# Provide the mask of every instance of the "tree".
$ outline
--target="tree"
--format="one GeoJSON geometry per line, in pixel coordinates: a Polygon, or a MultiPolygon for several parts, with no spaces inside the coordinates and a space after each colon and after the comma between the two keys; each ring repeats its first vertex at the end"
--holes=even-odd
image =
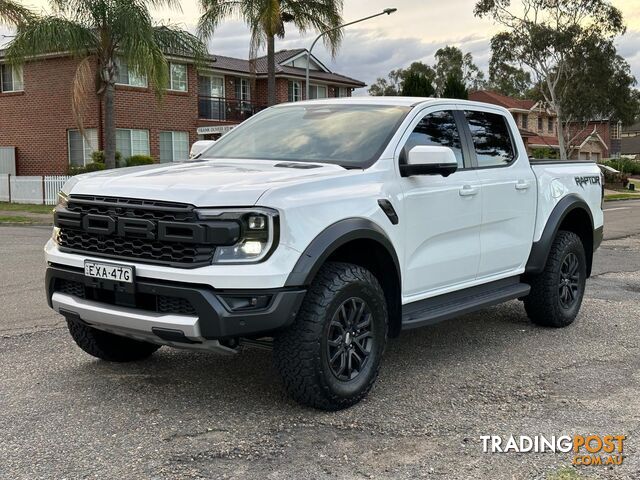
{"type": "Polygon", "coordinates": [[[15,26],[23,24],[27,22],[34,17],[33,12],[27,8],[11,0],[0,0],[0,25],[15,26]]]}
{"type": "Polygon", "coordinates": [[[468,91],[463,80],[459,76],[452,72],[448,76],[445,82],[441,96],[443,98],[463,99],[466,100],[468,99],[468,91]]]}
{"type": "Polygon", "coordinates": [[[196,37],[172,26],[154,26],[148,8],[175,4],[171,0],[52,0],[53,15],[33,18],[27,23],[18,26],[16,36],[8,48],[7,57],[11,63],[21,64],[35,55],[50,52],[68,52],[79,61],[72,87],[72,107],[79,127],[82,132],[82,114],[91,88],[95,85],[96,93],[104,104],[105,164],[107,168],[115,168],[116,136],[114,111],[115,85],[118,75],[118,57],[122,58],[131,70],[148,78],[158,97],[162,97],[169,79],[169,70],[165,52],[191,56],[200,62],[206,54],[206,46],[196,37]]]}
{"type": "Polygon", "coordinates": [[[487,86],[490,89],[507,96],[522,99],[531,97],[532,81],[530,73],[519,67],[510,64],[504,60],[507,56],[502,49],[504,43],[500,41],[500,33],[491,40],[491,56],[489,66],[489,78],[487,86]]]}
{"type": "Polygon", "coordinates": [[[462,81],[465,87],[476,90],[481,89],[484,85],[484,74],[473,62],[473,56],[469,53],[464,54],[460,49],[454,46],[447,46],[437,50],[435,54],[436,62],[435,67],[435,83],[437,93],[442,96],[445,86],[451,75],[455,76],[458,80],[462,81]]]}
{"type": "Polygon", "coordinates": [[[567,159],[571,143],[565,138],[571,118],[565,109],[573,83],[578,76],[584,75],[583,69],[577,67],[581,55],[589,45],[597,45],[603,41],[609,41],[625,31],[621,12],[605,0],[521,0],[522,8],[512,6],[510,0],[479,0],[475,7],[475,15],[482,17],[489,16],[508,29],[493,38],[498,42],[504,61],[509,64],[524,67],[531,71],[546,103],[558,116],[558,138],[561,160],[567,159]]]}
{"type": "MultiPolygon", "coordinates": [[[[250,58],[255,59],[259,50],[266,44],[267,50],[268,90],[268,105],[276,104],[275,60],[275,38],[285,38],[285,23],[292,23],[302,34],[311,29],[322,32],[339,26],[342,22],[342,0],[318,0],[311,2],[303,0],[199,0],[203,13],[198,24],[198,31],[201,38],[210,37],[223,19],[235,15],[243,19],[249,26],[251,33],[250,58]]],[[[342,37],[342,29],[336,29],[326,34],[323,39],[333,55],[337,53],[342,37]]]]}
{"type": "Polygon", "coordinates": [[[424,97],[431,97],[435,95],[435,90],[428,77],[423,74],[415,72],[410,72],[404,79],[401,93],[403,96],[424,97]]]}
{"type": "Polygon", "coordinates": [[[378,78],[375,83],[370,86],[368,93],[373,96],[395,96],[403,94],[403,86],[406,79],[414,74],[426,78],[431,85],[435,78],[435,72],[432,67],[422,62],[417,61],[412,63],[407,69],[402,68],[391,71],[386,78],[378,78]]]}

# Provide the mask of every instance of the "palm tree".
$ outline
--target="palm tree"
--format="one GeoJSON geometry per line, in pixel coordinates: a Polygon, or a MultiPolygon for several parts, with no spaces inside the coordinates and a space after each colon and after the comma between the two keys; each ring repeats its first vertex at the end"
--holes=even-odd
{"type": "Polygon", "coordinates": [[[11,26],[23,24],[33,17],[33,13],[27,8],[11,0],[0,0],[0,25],[6,25],[11,26]]]}
{"type": "MultiPolygon", "coordinates": [[[[198,31],[201,38],[207,38],[211,36],[221,21],[230,16],[240,17],[248,24],[251,33],[250,58],[255,59],[260,48],[266,44],[267,50],[268,78],[268,105],[276,104],[275,65],[275,37],[285,38],[285,23],[292,23],[302,34],[311,29],[323,31],[339,26],[342,22],[342,0],[198,0],[204,13],[199,21],[198,31]]],[[[338,29],[327,34],[324,38],[325,43],[334,56],[342,40],[342,30],[338,29]]]]}
{"type": "Polygon", "coordinates": [[[95,87],[95,92],[104,104],[104,136],[105,164],[107,168],[115,168],[116,136],[114,111],[115,85],[118,75],[117,57],[124,59],[131,70],[148,78],[158,98],[161,99],[169,79],[169,70],[165,52],[193,56],[199,64],[206,56],[206,47],[198,38],[174,26],[157,26],[153,24],[148,7],[169,6],[180,6],[176,0],[49,0],[54,14],[33,18],[28,22],[18,25],[16,36],[7,49],[8,60],[14,64],[21,64],[35,55],[50,52],[67,52],[79,61],[72,88],[72,107],[78,126],[82,132],[82,112],[91,90],[95,87]]]}

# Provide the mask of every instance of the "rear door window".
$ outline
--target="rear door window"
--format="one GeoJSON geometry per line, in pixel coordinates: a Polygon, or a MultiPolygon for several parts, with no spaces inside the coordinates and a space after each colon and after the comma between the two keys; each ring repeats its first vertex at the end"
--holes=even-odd
{"type": "Polygon", "coordinates": [[[465,116],[468,122],[469,127],[477,158],[478,167],[495,167],[508,165],[514,161],[515,157],[515,150],[511,138],[506,120],[504,116],[492,113],[476,111],[465,111],[465,116]]]}

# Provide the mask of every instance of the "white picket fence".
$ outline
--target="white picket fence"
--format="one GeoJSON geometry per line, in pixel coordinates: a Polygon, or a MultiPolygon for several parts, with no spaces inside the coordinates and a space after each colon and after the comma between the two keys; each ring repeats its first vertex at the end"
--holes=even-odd
{"type": "Polygon", "coordinates": [[[57,195],[66,181],[72,177],[66,176],[17,176],[6,174],[0,174],[0,201],[14,203],[55,205],[57,202],[57,195]]]}

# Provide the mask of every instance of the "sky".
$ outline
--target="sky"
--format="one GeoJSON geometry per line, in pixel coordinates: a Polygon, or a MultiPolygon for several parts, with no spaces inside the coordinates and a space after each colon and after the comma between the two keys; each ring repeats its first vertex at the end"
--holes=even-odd
{"type": "MultiPolygon", "coordinates": [[[[434,63],[434,54],[438,48],[448,45],[454,45],[473,55],[475,62],[483,71],[487,72],[490,55],[490,37],[499,31],[500,27],[489,20],[476,18],[473,14],[475,0],[344,0],[343,18],[345,22],[377,13],[388,7],[395,7],[399,11],[389,16],[384,16],[346,28],[343,42],[337,56],[333,59],[320,43],[313,52],[329,69],[362,80],[369,85],[393,69],[405,67],[414,61],[423,61],[430,64],[434,63]]],[[[623,11],[628,33],[617,39],[618,52],[630,63],[634,75],[640,80],[640,0],[613,0],[612,3],[623,11]]],[[[220,26],[208,45],[211,53],[247,59],[249,51],[249,31],[241,21],[232,18],[220,26]]],[[[152,12],[157,22],[177,24],[193,32],[199,14],[197,1],[193,0],[181,1],[182,11],[162,9],[152,12]]],[[[295,48],[308,48],[315,36],[312,32],[303,35],[290,26],[285,39],[276,41],[276,49],[295,48]]],[[[21,3],[39,10],[47,9],[48,0],[26,0],[21,3]]],[[[363,88],[359,93],[367,94],[363,88]]]]}

